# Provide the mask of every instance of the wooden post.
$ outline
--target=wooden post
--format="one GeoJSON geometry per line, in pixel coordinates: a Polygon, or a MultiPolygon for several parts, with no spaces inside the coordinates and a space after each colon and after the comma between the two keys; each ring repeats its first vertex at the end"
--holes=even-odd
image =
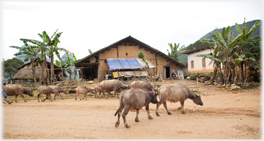
{"type": "Polygon", "coordinates": [[[135,69],[134,72],[133,81],[135,81],[135,69]]]}
{"type": "Polygon", "coordinates": [[[198,76],[197,78],[197,94],[199,89],[198,84],[198,76]]]}

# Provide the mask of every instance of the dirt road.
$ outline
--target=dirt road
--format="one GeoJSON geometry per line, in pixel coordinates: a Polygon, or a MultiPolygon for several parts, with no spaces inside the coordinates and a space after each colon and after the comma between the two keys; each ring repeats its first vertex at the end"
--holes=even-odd
{"type": "MultiPolygon", "coordinates": [[[[218,89],[213,86],[204,86],[201,82],[199,90],[203,93],[201,96],[205,106],[200,106],[196,105],[189,99],[185,101],[185,109],[186,115],[177,110],[181,103],[167,103],[168,107],[172,114],[168,115],[162,105],[159,109],[160,118],[155,115],[156,105],[150,103],[150,110],[153,120],[148,120],[145,108],[140,110],[138,123],[134,121],[136,113],[130,111],[127,117],[127,121],[131,128],[127,130],[124,126],[122,118],[119,128],[115,128],[115,123],[117,119],[114,115],[119,106],[118,98],[104,99],[96,99],[91,97],[87,100],[81,100],[68,99],[62,100],[58,98],[54,101],[37,102],[37,100],[30,100],[27,102],[21,101],[10,105],[4,104],[2,117],[3,121],[3,138],[6,139],[261,139],[261,92],[260,88],[238,92],[233,92],[222,89],[218,89]]],[[[196,82],[188,80],[177,80],[176,83],[182,83],[190,87],[196,86],[196,82]]]]}

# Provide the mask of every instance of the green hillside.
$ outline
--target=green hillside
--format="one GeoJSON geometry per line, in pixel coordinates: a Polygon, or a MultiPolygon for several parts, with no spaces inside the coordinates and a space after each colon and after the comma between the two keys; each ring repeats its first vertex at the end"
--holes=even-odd
{"type": "MultiPolygon", "coordinates": [[[[246,23],[246,28],[247,26],[249,31],[251,27],[258,21],[260,21],[260,25],[261,24],[261,20],[255,20],[247,22],[246,23]]],[[[251,36],[251,37],[260,36],[261,36],[261,32],[260,30],[261,26],[259,26],[254,32],[251,36]]],[[[200,38],[199,40],[206,39],[213,39],[213,38],[208,32],[207,34],[200,38]]],[[[229,31],[233,31],[234,29],[234,37],[235,37],[237,36],[237,32],[235,28],[235,25],[234,25],[230,27],[232,29],[229,31]]],[[[216,30],[217,31],[220,33],[222,32],[223,28],[219,28],[221,29],[216,29],[210,32],[210,33],[215,34],[216,30]]],[[[242,29],[243,25],[243,23],[239,24],[240,28],[242,29]]]]}
{"type": "MultiPolygon", "coordinates": [[[[213,38],[210,34],[210,33],[215,34],[216,30],[217,31],[220,33],[222,32],[223,28],[219,28],[221,29],[216,29],[208,33],[202,37],[194,43],[187,46],[186,48],[186,52],[187,52],[201,48],[209,46],[209,44],[207,43],[203,44],[201,40],[204,39],[213,39],[213,38]]],[[[178,58],[178,61],[182,63],[187,64],[188,58],[187,59],[187,54],[180,54],[178,58]]],[[[251,27],[258,21],[260,21],[260,25],[261,24],[261,20],[255,20],[247,22],[246,21],[246,25],[248,28],[249,31],[251,27]]],[[[251,36],[251,37],[260,36],[261,36],[261,26],[259,26],[254,32],[251,36]]],[[[235,25],[229,27],[232,29],[229,31],[233,31],[234,29],[234,35],[232,36],[236,37],[237,36],[237,32],[235,28],[235,25]]],[[[240,26],[241,30],[243,26],[243,23],[238,25],[240,26]]]]}

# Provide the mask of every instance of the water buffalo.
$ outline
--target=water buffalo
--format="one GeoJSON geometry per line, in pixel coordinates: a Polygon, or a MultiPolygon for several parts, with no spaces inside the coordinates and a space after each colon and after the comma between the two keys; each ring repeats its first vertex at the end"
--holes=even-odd
{"type": "Polygon", "coordinates": [[[93,90],[93,89],[85,87],[86,86],[79,86],[75,89],[76,91],[75,100],[77,100],[77,96],[79,96],[80,100],[81,100],[80,96],[78,95],[83,94],[84,94],[85,99],[87,100],[87,94],[88,92],[92,92],[93,90]]]}
{"type": "Polygon", "coordinates": [[[100,98],[100,95],[98,94],[101,94],[101,90],[99,86],[99,85],[95,86],[94,87],[95,98],[98,98],[96,97],[100,98]]]}
{"type": "Polygon", "coordinates": [[[168,114],[170,115],[171,113],[168,111],[166,101],[175,102],[176,102],[180,101],[181,105],[181,110],[182,114],[185,114],[184,109],[184,101],[188,98],[192,100],[193,100],[194,103],[198,105],[203,105],[203,103],[199,94],[195,93],[189,89],[189,88],[182,84],[168,84],[161,86],[158,90],[158,95],[160,96],[160,100],[157,105],[156,110],[156,115],[159,116],[158,111],[159,106],[163,103],[164,106],[168,114]]]}
{"type": "MultiPolygon", "coordinates": [[[[59,96],[60,96],[63,101],[63,95],[60,93],[68,94],[68,91],[67,91],[56,85],[50,85],[47,87],[49,87],[57,91],[59,96]]],[[[54,101],[56,99],[56,95],[54,95],[54,101]]]]}
{"type": "Polygon", "coordinates": [[[135,81],[130,84],[131,89],[138,88],[144,88],[148,90],[153,92],[154,93],[155,91],[155,94],[158,89],[159,88],[154,87],[152,83],[148,81],[143,81],[145,80],[141,81],[135,81]]]}
{"type": "Polygon", "coordinates": [[[19,102],[17,100],[18,95],[20,95],[24,100],[24,102],[28,102],[27,101],[24,96],[23,94],[26,94],[30,96],[30,97],[34,96],[34,95],[31,89],[26,87],[24,87],[20,84],[8,84],[10,85],[5,85],[4,87],[5,93],[6,91],[7,96],[15,96],[15,102],[19,102]]]}
{"type": "Polygon", "coordinates": [[[38,102],[40,102],[39,99],[40,98],[43,103],[47,98],[48,100],[49,98],[52,102],[51,96],[51,93],[55,94],[53,95],[58,95],[58,92],[55,90],[47,86],[41,86],[38,88],[39,94],[37,95],[38,97],[38,102]],[[46,94],[46,99],[44,99],[43,101],[41,98],[41,94],[46,94]]]}
{"type": "Polygon", "coordinates": [[[136,116],[135,121],[138,122],[139,122],[138,116],[140,108],[141,109],[144,105],[148,115],[149,120],[150,119],[154,119],[150,116],[149,109],[149,103],[157,103],[157,94],[152,95],[154,94],[153,93],[143,88],[138,88],[134,89],[131,89],[123,91],[120,95],[120,106],[118,110],[116,111],[115,116],[118,114],[118,118],[116,123],[115,124],[116,129],[119,125],[120,121],[120,116],[123,109],[124,109],[124,112],[122,113],[123,121],[124,119],[124,124],[126,128],[130,128],[126,121],[126,115],[127,115],[129,111],[136,111],[136,116]]]}
{"type": "Polygon", "coordinates": [[[100,83],[99,86],[101,90],[101,92],[103,92],[105,98],[107,99],[105,92],[110,93],[112,91],[114,91],[114,95],[112,96],[113,98],[116,94],[118,99],[118,94],[117,94],[120,89],[124,89],[129,88],[129,86],[124,84],[118,80],[114,79],[112,80],[105,80],[100,83]]]}

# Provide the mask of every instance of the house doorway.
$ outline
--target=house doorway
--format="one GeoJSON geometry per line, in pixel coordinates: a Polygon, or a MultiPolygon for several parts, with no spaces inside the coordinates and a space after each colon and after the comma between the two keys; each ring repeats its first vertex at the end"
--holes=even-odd
{"type": "Polygon", "coordinates": [[[169,78],[170,76],[170,67],[165,67],[166,73],[166,78],[169,78]]]}

